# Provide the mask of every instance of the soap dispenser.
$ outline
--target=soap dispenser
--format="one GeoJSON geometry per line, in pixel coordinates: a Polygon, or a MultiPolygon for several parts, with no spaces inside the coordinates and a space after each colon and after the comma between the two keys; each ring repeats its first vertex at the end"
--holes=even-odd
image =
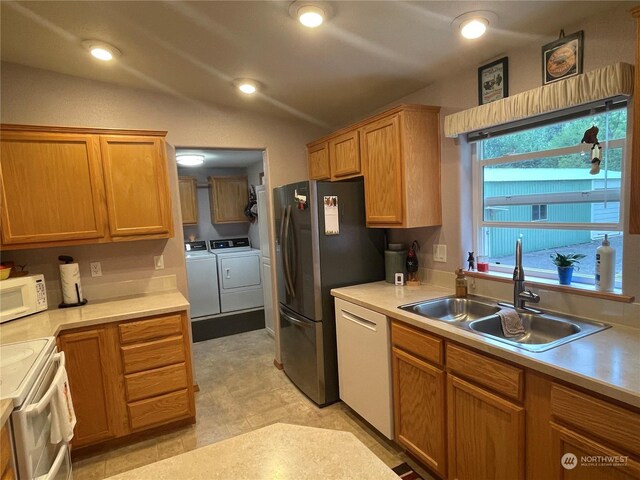
{"type": "Polygon", "coordinates": [[[467,295],[467,284],[466,277],[463,270],[459,267],[456,271],[455,288],[455,294],[456,298],[465,298],[467,295]]]}
{"type": "Polygon", "coordinates": [[[607,233],[605,235],[601,246],[596,249],[596,262],[595,285],[597,290],[602,291],[611,292],[614,290],[615,274],[615,250],[610,244],[607,233]]]}

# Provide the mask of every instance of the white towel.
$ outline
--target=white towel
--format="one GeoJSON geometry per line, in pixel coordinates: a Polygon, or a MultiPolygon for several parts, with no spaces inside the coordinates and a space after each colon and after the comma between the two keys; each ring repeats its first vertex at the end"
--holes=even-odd
{"type": "Polygon", "coordinates": [[[518,314],[514,309],[501,309],[498,313],[501,320],[502,329],[505,337],[510,338],[516,337],[526,333],[524,326],[521,319],[518,314]]]}
{"type": "Polygon", "coordinates": [[[73,432],[76,422],[76,418],[71,396],[67,374],[65,370],[62,374],[58,383],[51,402],[51,431],[50,440],[52,444],[57,444],[61,441],[69,442],[73,437],[73,432]]]}

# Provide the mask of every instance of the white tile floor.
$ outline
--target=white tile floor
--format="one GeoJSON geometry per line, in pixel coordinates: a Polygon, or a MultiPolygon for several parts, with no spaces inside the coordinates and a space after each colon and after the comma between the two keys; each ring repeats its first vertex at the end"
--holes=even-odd
{"type": "MultiPolygon", "coordinates": [[[[196,395],[196,424],[158,437],[115,449],[108,452],[74,461],[74,480],[101,479],[274,423],[279,422],[350,431],[377,455],[384,462],[391,467],[406,461],[415,466],[404,453],[376,432],[341,402],[321,409],[308,399],[291,383],[283,372],[273,366],[274,348],[273,339],[263,330],[250,332],[194,344],[193,353],[196,377],[200,390],[196,395]]],[[[425,472],[418,469],[426,480],[431,479],[425,472]]]]}

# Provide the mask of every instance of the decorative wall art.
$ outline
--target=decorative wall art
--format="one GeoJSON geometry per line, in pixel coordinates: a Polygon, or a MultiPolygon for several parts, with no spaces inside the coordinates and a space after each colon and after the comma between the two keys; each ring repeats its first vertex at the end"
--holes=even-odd
{"type": "Polygon", "coordinates": [[[478,84],[479,104],[482,105],[504,98],[508,97],[508,56],[483,66],[478,69],[478,84]]]}
{"type": "Polygon", "coordinates": [[[561,30],[559,39],[542,47],[542,61],[543,85],[547,84],[576,75],[581,74],[583,69],[583,31],[581,31],[565,36],[563,30],[561,30]]]}

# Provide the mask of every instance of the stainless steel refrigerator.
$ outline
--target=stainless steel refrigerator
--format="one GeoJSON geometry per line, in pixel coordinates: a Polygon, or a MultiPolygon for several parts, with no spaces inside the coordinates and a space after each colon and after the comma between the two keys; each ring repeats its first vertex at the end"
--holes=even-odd
{"type": "Polygon", "coordinates": [[[376,281],[384,279],[384,229],[366,229],[363,180],[359,178],[338,182],[311,181],[291,184],[274,189],[277,283],[279,300],[281,357],[285,373],[308,397],[321,407],[339,400],[336,346],[334,302],[330,294],[331,288],[376,281]]]}

